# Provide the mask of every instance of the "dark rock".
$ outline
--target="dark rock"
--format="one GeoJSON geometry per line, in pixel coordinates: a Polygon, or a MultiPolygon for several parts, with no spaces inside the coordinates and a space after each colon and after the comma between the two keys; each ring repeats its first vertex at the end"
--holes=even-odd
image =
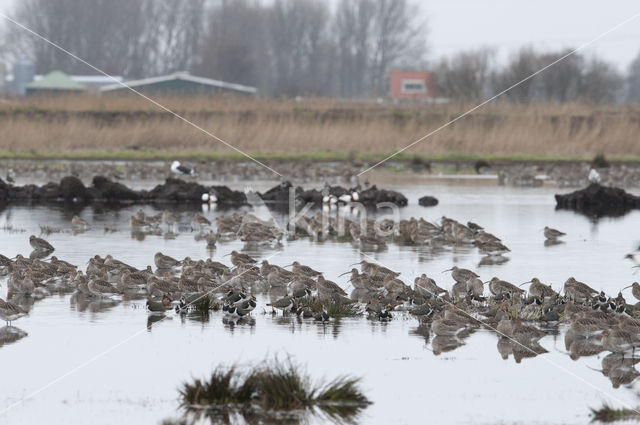
{"type": "Polygon", "coordinates": [[[258,193],[262,200],[266,202],[283,203],[289,203],[289,189],[293,186],[289,181],[285,181],[274,187],[270,189],[263,194],[258,193]]]}
{"type": "MultiPolygon", "coordinates": [[[[379,189],[374,185],[370,188],[360,192],[358,202],[367,207],[375,207],[378,203],[385,202],[390,202],[400,206],[407,206],[407,198],[399,192],[389,190],[379,189]]],[[[280,203],[285,203],[289,202],[289,190],[292,186],[290,182],[284,182],[279,185],[272,188],[260,195],[263,200],[267,202],[280,203]]],[[[312,203],[318,206],[322,206],[323,196],[322,191],[316,189],[304,190],[300,187],[296,187],[295,192],[296,198],[306,203],[312,203]]],[[[351,189],[344,188],[339,186],[330,186],[329,193],[338,198],[343,195],[351,193],[351,189]]]]}
{"type": "Polygon", "coordinates": [[[436,206],[438,204],[438,200],[434,197],[430,196],[424,196],[419,199],[419,205],[426,207],[436,206]]]}
{"type": "Polygon", "coordinates": [[[168,178],[164,184],[158,185],[146,194],[147,198],[154,201],[171,202],[201,202],[202,194],[210,192],[206,187],[195,182],[188,182],[180,179],[168,178]]]}
{"type": "Polygon", "coordinates": [[[223,206],[239,206],[247,204],[247,199],[246,194],[240,191],[234,191],[229,188],[225,186],[212,186],[210,191],[216,194],[217,200],[217,204],[223,206]]]}
{"type": "Polygon", "coordinates": [[[85,186],[79,178],[72,176],[67,176],[60,181],[59,188],[60,193],[64,200],[68,202],[70,201],[79,200],[83,201],[90,200],[92,196],[89,190],[85,186]]]}
{"type": "Polygon", "coordinates": [[[558,209],[570,209],[592,217],[613,216],[620,216],[625,214],[631,210],[640,208],[640,197],[628,193],[622,189],[618,188],[604,186],[594,183],[584,189],[563,195],[555,194],[558,209]]]}
{"type": "Polygon", "coordinates": [[[79,202],[83,204],[95,201],[99,203],[138,202],[154,202],[201,203],[203,193],[215,193],[218,200],[218,205],[233,207],[247,204],[247,196],[242,192],[232,190],[225,186],[214,186],[209,188],[195,182],[190,182],[178,179],[167,179],[164,184],[158,185],[150,191],[143,190],[135,191],[120,183],[115,182],[104,176],[95,176],[92,181],[92,186],[87,188],[77,177],[68,176],[62,179],[60,184],[51,183],[41,186],[32,185],[16,186],[9,185],[0,179],[0,202],[5,203],[11,201],[36,203],[67,202],[79,202]]]}
{"type": "Polygon", "coordinates": [[[136,201],[140,199],[141,194],[129,188],[122,184],[114,182],[103,176],[95,176],[92,181],[91,191],[94,197],[93,198],[111,201],[136,201]]]}
{"type": "Polygon", "coordinates": [[[37,198],[45,200],[55,200],[62,199],[63,197],[60,187],[61,185],[51,182],[35,190],[36,195],[37,193],[37,198]]]}
{"type": "MultiPolygon", "coordinates": [[[[321,206],[324,198],[323,191],[315,189],[307,190],[305,191],[298,187],[296,190],[296,197],[304,202],[305,204],[310,203],[314,204],[316,206],[321,206]]],[[[352,192],[350,190],[339,186],[329,186],[329,194],[338,198],[346,194],[350,194],[352,192]]]]}
{"type": "Polygon", "coordinates": [[[310,189],[312,190],[301,191],[297,196],[298,199],[302,200],[304,204],[309,204],[309,203],[313,204],[317,206],[321,206],[323,201],[323,196],[322,191],[315,189],[310,189]]]}
{"type": "Polygon", "coordinates": [[[0,201],[6,201],[9,197],[9,192],[10,188],[8,184],[1,179],[0,180],[0,201]]]}
{"type": "Polygon", "coordinates": [[[359,202],[366,206],[375,206],[379,203],[385,202],[389,202],[399,206],[406,206],[408,202],[406,197],[400,193],[395,191],[379,189],[374,185],[372,187],[359,193],[359,202]]]}

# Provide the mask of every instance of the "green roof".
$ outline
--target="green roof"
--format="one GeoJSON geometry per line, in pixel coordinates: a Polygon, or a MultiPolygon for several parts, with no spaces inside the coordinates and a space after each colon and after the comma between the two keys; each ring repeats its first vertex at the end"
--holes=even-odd
{"type": "Polygon", "coordinates": [[[72,80],[68,75],[60,71],[54,71],[44,76],[42,79],[27,84],[26,88],[29,90],[68,90],[77,91],[86,90],[85,86],[72,80]]]}

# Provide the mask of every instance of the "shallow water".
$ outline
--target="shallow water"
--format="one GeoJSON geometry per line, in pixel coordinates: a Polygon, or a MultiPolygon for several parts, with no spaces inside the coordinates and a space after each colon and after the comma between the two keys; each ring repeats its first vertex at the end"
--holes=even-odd
{"type": "MultiPolygon", "coordinates": [[[[489,330],[477,330],[456,350],[435,355],[440,346],[433,336],[425,337],[415,318],[398,312],[389,324],[358,317],[323,324],[262,314],[267,298],[261,297],[250,324],[224,324],[221,312],[212,314],[209,322],[172,317],[148,326],[143,300],[120,302],[112,306],[86,305],[69,295],[54,295],[35,302],[29,315],[13,323],[29,336],[0,348],[2,372],[0,424],[53,423],[158,423],[166,417],[178,417],[177,387],[188,378],[205,376],[220,364],[253,363],[274,355],[289,356],[306,367],[311,376],[331,378],[345,373],[363,377],[364,392],[374,402],[359,419],[362,424],[421,423],[428,417],[432,423],[583,423],[589,420],[589,407],[599,407],[604,400],[616,406],[637,404],[637,383],[614,389],[610,380],[597,371],[606,353],[573,361],[566,353],[563,327],[539,342],[549,352],[517,363],[512,356],[503,361],[498,337],[489,330]]],[[[494,180],[432,178],[386,184],[407,194],[411,206],[402,209],[402,217],[421,216],[433,222],[444,215],[465,222],[472,219],[502,239],[512,249],[505,264],[478,267],[481,257],[475,248],[451,248],[435,252],[426,247],[399,246],[390,242],[388,249],[372,255],[377,261],[411,279],[423,272],[435,278],[441,286],[452,286],[450,275],[439,273],[453,264],[477,270],[485,281],[496,275],[517,284],[536,276],[558,290],[569,275],[612,294],[637,279],[624,255],[637,247],[640,240],[640,212],[633,212],[622,218],[593,221],[568,211],[554,211],[553,188],[522,189],[497,187],[494,180]],[[566,231],[565,244],[545,248],[541,229],[547,225],[566,231]],[[421,208],[416,199],[425,194],[435,195],[441,203],[435,208],[421,208]]],[[[9,256],[29,253],[28,236],[44,224],[64,231],[45,236],[56,247],[55,256],[81,266],[94,254],[110,254],[140,268],[152,263],[155,251],[178,257],[205,258],[211,254],[187,229],[172,240],[150,235],[140,241],[132,238],[127,220],[139,207],[117,210],[84,209],[80,215],[93,224],[92,230],[75,236],[69,231],[72,212],[57,208],[11,207],[0,212],[0,253],[9,256]],[[105,232],[105,225],[117,231],[105,232]]],[[[326,277],[347,287],[347,276],[337,277],[362,257],[351,243],[298,241],[284,241],[282,247],[246,251],[281,266],[296,260],[325,272],[326,277]]],[[[226,253],[244,248],[241,241],[220,242],[212,258],[230,264],[226,253]]],[[[6,278],[0,278],[0,296],[6,297],[6,278]]],[[[185,228],[192,212],[182,214],[185,228]]],[[[310,422],[323,423],[319,417],[310,422]]]]}

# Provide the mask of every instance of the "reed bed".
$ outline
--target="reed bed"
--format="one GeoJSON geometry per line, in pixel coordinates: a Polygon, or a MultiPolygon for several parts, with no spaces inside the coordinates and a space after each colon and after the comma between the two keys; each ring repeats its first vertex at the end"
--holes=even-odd
{"type": "MultiPolygon", "coordinates": [[[[363,102],[342,102],[326,99],[311,99],[302,101],[237,98],[195,98],[188,99],[167,98],[158,100],[197,125],[249,154],[289,157],[335,158],[383,156],[402,148],[431,132],[468,110],[473,105],[381,105],[363,102]]],[[[80,153],[119,157],[154,157],[164,155],[221,155],[237,153],[195,128],[139,98],[128,96],[105,97],[80,96],[68,98],[27,99],[0,104],[0,152],[4,156],[76,156],[80,153]]],[[[409,149],[405,154],[432,157],[451,155],[553,157],[591,157],[600,153],[619,158],[640,156],[640,144],[636,141],[640,126],[640,108],[627,105],[598,107],[582,104],[545,104],[517,105],[498,102],[487,106],[441,130],[409,149]]]]}
{"type": "Polygon", "coordinates": [[[210,378],[204,380],[196,379],[191,383],[184,383],[179,391],[182,408],[188,413],[201,414],[205,412],[208,417],[222,416],[226,417],[235,414],[253,418],[277,415],[282,418],[282,412],[294,412],[295,415],[320,413],[337,422],[349,422],[371,403],[361,391],[358,378],[346,377],[339,377],[327,384],[313,384],[308,376],[303,373],[300,367],[290,360],[283,362],[275,359],[250,368],[241,369],[236,366],[220,367],[213,371],[210,378]]]}

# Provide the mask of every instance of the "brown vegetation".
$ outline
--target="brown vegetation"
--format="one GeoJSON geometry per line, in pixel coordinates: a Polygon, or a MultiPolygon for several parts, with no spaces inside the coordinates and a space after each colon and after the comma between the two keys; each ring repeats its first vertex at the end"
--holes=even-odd
{"type": "MultiPolygon", "coordinates": [[[[404,147],[468,110],[474,105],[383,105],[322,99],[311,99],[302,101],[199,97],[190,99],[174,98],[159,99],[160,103],[245,152],[269,155],[346,155],[355,152],[363,156],[388,154],[404,147]]],[[[164,152],[168,154],[209,153],[235,153],[221,143],[141,98],[133,96],[89,96],[12,100],[0,104],[0,150],[4,155],[71,154],[81,152],[103,153],[129,151],[136,158],[136,151],[164,152]]],[[[625,105],[595,107],[585,104],[559,104],[551,103],[524,105],[498,102],[488,105],[445,128],[409,149],[405,154],[440,155],[474,155],[548,157],[590,157],[599,153],[620,157],[639,156],[640,108],[625,105]]]]}

